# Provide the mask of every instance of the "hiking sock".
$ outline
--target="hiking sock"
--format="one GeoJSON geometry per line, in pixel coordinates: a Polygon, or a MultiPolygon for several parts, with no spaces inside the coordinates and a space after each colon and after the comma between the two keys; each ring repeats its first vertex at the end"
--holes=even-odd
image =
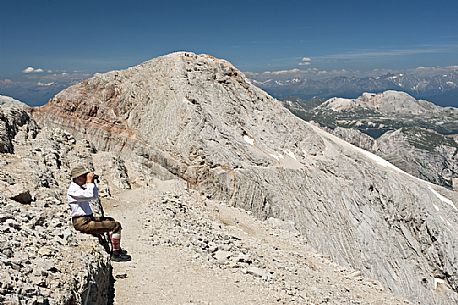
{"type": "Polygon", "coordinates": [[[113,250],[113,252],[119,252],[121,249],[120,244],[121,236],[120,232],[116,232],[118,233],[112,233],[111,235],[111,239],[113,250]]]}

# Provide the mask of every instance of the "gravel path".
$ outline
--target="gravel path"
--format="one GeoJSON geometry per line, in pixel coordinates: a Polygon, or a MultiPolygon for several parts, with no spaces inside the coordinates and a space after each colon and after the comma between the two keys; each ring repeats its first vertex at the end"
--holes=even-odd
{"type": "Polygon", "coordinates": [[[299,233],[292,228],[290,224],[274,219],[262,222],[251,216],[249,212],[226,206],[219,202],[203,199],[196,191],[186,192],[185,185],[173,180],[163,182],[157,181],[155,187],[149,190],[141,189],[125,191],[104,202],[108,213],[121,221],[124,227],[122,238],[123,245],[133,257],[131,262],[113,263],[113,274],[116,278],[114,305],[135,304],[332,304],[409,304],[383,291],[383,287],[377,282],[363,278],[358,271],[341,268],[305,245],[299,233]]]}
{"type": "MultiPolygon", "coordinates": [[[[117,278],[115,284],[115,304],[256,304],[264,304],[275,301],[271,296],[267,285],[263,282],[253,283],[247,283],[246,275],[234,273],[230,270],[226,270],[205,266],[195,260],[196,254],[191,250],[186,248],[182,249],[165,245],[155,245],[154,239],[148,231],[148,227],[142,224],[146,214],[150,216],[147,199],[156,197],[161,191],[146,192],[143,190],[124,192],[114,204],[109,213],[121,221],[124,227],[122,239],[123,244],[132,256],[132,262],[124,263],[113,263],[113,275],[121,277],[128,276],[122,279],[117,278]]],[[[153,217],[149,217],[150,222],[158,221],[153,217]]]]}

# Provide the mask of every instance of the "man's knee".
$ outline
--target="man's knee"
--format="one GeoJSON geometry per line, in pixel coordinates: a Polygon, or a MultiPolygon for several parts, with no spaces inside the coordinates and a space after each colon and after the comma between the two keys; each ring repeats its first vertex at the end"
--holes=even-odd
{"type": "Polygon", "coordinates": [[[121,223],[116,221],[114,226],[113,233],[116,233],[121,231],[122,227],[121,228],[121,223]]]}

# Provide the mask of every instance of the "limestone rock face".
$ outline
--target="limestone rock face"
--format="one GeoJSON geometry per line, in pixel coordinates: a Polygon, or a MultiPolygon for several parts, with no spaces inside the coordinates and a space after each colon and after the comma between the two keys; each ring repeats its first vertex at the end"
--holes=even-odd
{"type": "Polygon", "coordinates": [[[34,121],[31,120],[29,114],[24,110],[28,108],[25,104],[17,100],[15,100],[9,97],[0,95],[0,153],[13,153],[13,145],[12,141],[18,133],[21,133],[22,137],[33,136],[36,134],[37,126],[34,121]]]}
{"type": "MultiPolygon", "coordinates": [[[[389,90],[379,94],[365,93],[360,97],[356,99],[334,98],[330,99],[317,108],[330,109],[336,111],[344,111],[360,109],[368,109],[377,111],[386,114],[410,114],[419,115],[432,112],[443,112],[443,107],[437,106],[428,101],[422,100],[418,100],[404,92],[389,90]]],[[[458,110],[454,110],[455,114],[458,113],[458,110]]]]}
{"type": "Polygon", "coordinates": [[[131,187],[128,176],[126,167],[122,159],[107,152],[102,152],[97,154],[93,155],[94,164],[94,168],[99,172],[100,171],[105,174],[101,179],[101,183],[99,186],[102,191],[107,193],[108,196],[111,189],[116,190],[130,189],[131,187]]]}
{"type": "Polygon", "coordinates": [[[276,100],[251,84],[244,75],[229,63],[210,56],[181,52],[157,58],[126,70],[99,74],[59,93],[45,106],[33,110],[32,114],[42,126],[57,126],[76,134],[77,139],[85,137],[98,149],[112,152],[126,160],[129,165],[133,159],[142,161],[136,163],[150,171],[160,172],[165,170],[186,180],[189,186],[197,188],[211,198],[225,201],[230,205],[250,210],[261,220],[271,216],[292,222],[312,246],[326,254],[339,264],[359,269],[365,274],[380,281],[393,292],[420,304],[441,304],[458,302],[458,233],[458,194],[412,177],[380,158],[354,146],[294,116],[276,100]],[[434,289],[438,279],[445,281],[440,291],[434,289]]]}
{"type": "Polygon", "coordinates": [[[359,130],[347,128],[338,127],[334,129],[325,128],[326,131],[335,135],[340,138],[341,138],[354,145],[363,149],[371,151],[376,141],[371,137],[359,131],[359,130]]]}
{"type": "Polygon", "coordinates": [[[368,150],[389,161],[398,167],[414,176],[452,189],[452,178],[457,177],[458,147],[455,137],[458,132],[458,109],[453,107],[441,107],[424,100],[417,100],[404,92],[392,91],[386,91],[378,94],[365,93],[361,96],[354,99],[332,98],[311,109],[305,109],[303,103],[291,102],[285,104],[292,112],[306,120],[312,120],[317,122],[321,125],[332,129],[332,133],[343,139],[364,149],[368,150]],[[358,130],[373,137],[373,145],[361,142],[361,133],[349,129],[358,130]],[[346,130],[337,127],[344,127],[346,130]]]}
{"type": "Polygon", "coordinates": [[[69,133],[59,129],[40,128],[30,117],[25,106],[21,103],[3,98],[0,103],[0,111],[4,129],[0,129],[3,147],[7,147],[0,155],[0,304],[78,304],[82,304],[87,299],[89,303],[96,303],[107,298],[110,285],[108,256],[93,238],[75,231],[70,224],[70,217],[65,195],[69,180],[70,167],[80,163],[91,164],[93,148],[85,141],[76,141],[69,133]],[[97,280],[99,285],[88,292],[89,283],[92,279],[97,280]]]}
{"type": "Polygon", "coordinates": [[[416,177],[441,185],[451,187],[453,177],[458,177],[458,146],[450,140],[434,131],[417,128],[403,128],[386,133],[375,141],[371,151],[401,168],[416,177]]]}
{"type": "Polygon", "coordinates": [[[379,138],[375,139],[353,128],[346,128],[338,127],[334,129],[325,128],[325,130],[352,144],[369,151],[379,156],[412,175],[421,179],[452,188],[452,178],[458,176],[458,146],[450,140],[434,131],[420,128],[402,128],[385,133],[379,138]]]}

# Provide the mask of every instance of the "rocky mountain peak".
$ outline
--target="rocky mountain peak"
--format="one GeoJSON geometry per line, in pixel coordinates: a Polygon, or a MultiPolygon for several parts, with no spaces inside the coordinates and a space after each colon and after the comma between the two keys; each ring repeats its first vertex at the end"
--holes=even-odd
{"type": "MultiPolygon", "coordinates": [[[[274,217],[294,223],[309,245],[330,256],[334,262],[346,266],[351,266],[380,281],[395,293],[425,304],[458,302],[457,251],[452,245],[457,244],[458,194],[412,177],[386,161],[366,151],[359,149],[296,117],[283,107],[281,103],[250,83],[242,73],[226,62],[207,55],[180,52],[157,58],[126,70],[96,75],[57,94],[47,105],[33,110],[32,114],[42,126],[57,126],[74,133],[77,138],[87,138],[99,150],[105,150],[116,154],[128,164],[139,164],[134,168],[151,174],[170,175],[185,180],[190,188],[195,188],[207,197],[225,204],[249,210],[260,219],[274,217]],[[438,279],[443,282],[444,292],[435,290],[438,279]]],[[[390,92],[369,98],[372,104],[383,110],[387,104],[394,106],[398,95],[390,92]]],[[[357,99],[356,104],[366,103],[357,99]]]]}
{"type": "Polygon", "coordinates": [[[378,94],[368,93],[364,93],[359,97],[355,99],[333,98],[323,103],[320,107],[322,109],[329,109],[335,111],[344,111],[367,110],[371,110],[386,114],[392,114],[396,113],[403,114],[419,115],[431,112],[440,112],[443,108],[435,105],[430,102],[422,100],[416,100],[415,98],[404,92],[389,90],[378,94]]]}
{"type": "MultiPolygon", "coordinates": [[[[94,136],[93,140],[98,149],[113,148],[126,151],[144,149],[157,160],[164,158],[164,152],[172,151],[176,154],[176,147],[180,147],[180,155],[187,163],[185,167],[202,163],[193,159],[200,151],[211,152],[207,159],[210,165],[227,163],[227,159],[237,160],[237,166],[241,166],[240,162],[248,162],[252,164],[280,162],[269,155],[283,155],[283,148],[266,144],[275,140],[277,128],[284,132],[289,129],[288,124],[297,125],[297,119],[289,115],[288,111],[282,107],[280,103],[250,83],[243,74],[226,61],[216,59],[211,56],[181,52],[157,58],[126,70],[96,75],[57,94],[48,104],[33,111],[34,116],[43,122],[77,130],[94,136]],[[256,141],[263,149],[263,161],[258,156],[260,152],[254,152],[247,144],[256,141]],[[231,149],[219,149],[210,141],[201,140],[201,133],[205,133],[208,138],[231,149]],[[279,126],[275,118],[278,114],[286,118],[279,126]],[[228,135],[236,136],[233,142],[227,139],[228,135]],[[53,113],[52,123],[49,113],[53,113]]],[[[303,142],[304,149],[310,146],[310,152],[316,155],[315,146],[303,142]]],[[[188,170],[181,165],[177,173],[183,174],[188,170]]],[[[292,159],[284,164],[291,166],[296,162],[292,159]]],[[[309,129],[305,125],[299,129],[309,129]]]]}
{"type": "MultiPolygon", "coordinates": [[[[63,116],[77,124],[76,120],[87,120],[91,124],[108,132],[115,131],[135,138],[141,130],[134,131],[135,127],[147,121],[154,121],[156,126],[168,124],[170,117],[165,119],[162,115],[177,106],[184,115],[189,107],[201,108],[200,101],[208,98],[203,94],[205,86],[210,85],[222,92],[229,89],[233,91],[250,86],[243,74],[226,61],[217,59],[207,55],[200,55],[184,52],[178,52],[151,60],[123,71],[115,71],[103,74],[97,74],[93,77],[68,88],[59,93],[46,105],[34,111],[37,116],[44,111],[50,111],[63,116]],[[160,112],[151,117],[147,116],[144,110],[148,108],[157,108],[160,112]]],[[[168,114],[175,115],[175,111],[168,114]]]]}
{"type": "Polygon", "coordinates": [[[0,105],[5,125],[1,125],[0,132],[12,146],[12,151],[0,155],[0,304],[124,304],[141,303],[182,304],[190,300],[203,300],[207,303],[267,304],[276,303],[289,304],[298,300],[308,303],[328,302],[340,304],[358,299],[373,303],[408,304],[403,298],[384,290],[381,284],[351,268],[339,267],[304,243],[300,233],[288,222],[273,218],[263,221],[254,218],[251,212],[229,206],[220,201],[206,198],[198,191],[187,189],[177,176],[150,172],[132,159],[123,160],[110,152],[96,151],[86,139],[76,140],[70,133],[58,128],[38,127],[22,105],[8,99],[0,105]],[[65,192],[69,182],[70,169],[77,164],[85,164],[90,168],[95,167],[101,179],[99,185],[103,202],[110,216],[120,219],[125,227],[123,244],[135,257],[134,265],[113,264],[95,237],[77,232],[70,224],[65,192]],[[11,126],[18,131],[10,134],[4,130],[4,126],[11,126]],[[25,122],[16,121],[13,113],[27,118],[25,122]],[[152,281],[159,296],[150,290],[152,281]],[[164,296],[162,286],[171,293],[164,296]],[[201,286],[210,294],[202,294],[201,286]],[[250,287],[247,292],[239,287],[250,287]],[[309,286],[310,281],[319,285],[309,286]],[[127,192],[132,183],[134,189],[127,192]],[[113,288],[113,276],[117,279],[113,288]],[[164,278],[164,267],[168,272],[164,278]]]}

